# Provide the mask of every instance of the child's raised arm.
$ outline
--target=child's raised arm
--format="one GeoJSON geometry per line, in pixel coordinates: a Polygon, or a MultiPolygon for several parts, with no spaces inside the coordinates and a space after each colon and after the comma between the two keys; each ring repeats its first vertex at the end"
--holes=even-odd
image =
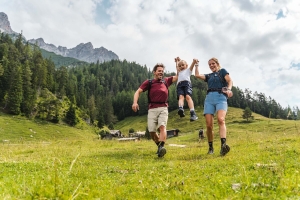
{"type": "Polygon", "coordinates": [[[178,64],[178,63],[180,60],[180,58],[178,57],[175,58],[176,68],[177,74],[178,76],[178,72],[180,71],[178,64]]]}

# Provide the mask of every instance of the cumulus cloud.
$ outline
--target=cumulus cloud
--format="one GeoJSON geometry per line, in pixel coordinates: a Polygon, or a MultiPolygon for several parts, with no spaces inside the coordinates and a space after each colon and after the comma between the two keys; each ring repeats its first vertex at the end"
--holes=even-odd
{"type": "Polygon", "coordinates": [[[27,39],[43,37],[46,42],[71,48],[80,43],[92,42],[95,48],[102,46],[115,52],[120,58],[146,65],[150,68],[157,62],[162,62],[166,65],[169,72],[175,71],[174,57],[179,56],[190,63],[194,57],[200,59],[201,73],[210,73],[207,62],[210,57],[217,57],[221,63],[230,73],[235,85],[242,89],[248,89],[270,96],[283,106],[300,106],[300,92],[296,89],[300,84],[300,72],[299,68],[300,58],[298,54],[300,47],[300,28],[299,24],[300,16],[300,5],[297,0],[284,0],[280,1],[268,0],[261,1],[257,0],[230,0],[226,1],[218,0],[213,2],[202,0],[197,1],[191,0],[165,0],[160,2],[148,0],[113,1],[107,0],[42,0],[0,0],[0,8],[8,15],[13,31],[22,32],[27,39]]]}

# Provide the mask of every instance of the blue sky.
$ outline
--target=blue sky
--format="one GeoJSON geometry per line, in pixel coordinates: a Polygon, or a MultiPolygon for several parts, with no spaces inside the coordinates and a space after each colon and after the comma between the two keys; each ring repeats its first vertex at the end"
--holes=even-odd
{"type": "Polygon", "coordinates": [[[217,57],[221,65],[229,71],[235,85],[243,90],[247,88],[253,92],[257,91],[273,98],[284,107],[291,106],[300,106],[300,55],[300,4],[299,0],[214,0],[210,1],[204,0],[166,0],[162,1],[154,0],[86,0],[0,0],[0,12],[5,12],[8,16],[12,29],[17,32],[23,31],[23,35],[28,39],[36,39],[42,37],[46,43],[72,48],[81,43],[91,42],[95,49],[102,46],[116,53],[121,60],[133,61],[151,68],[159,61],[166,65],[169,72],[175,71],[174,57],[178,56],[190,63],[194,57],[200,59],[200,73],[210,73],[207,61],[212,57],[217,57]]]}

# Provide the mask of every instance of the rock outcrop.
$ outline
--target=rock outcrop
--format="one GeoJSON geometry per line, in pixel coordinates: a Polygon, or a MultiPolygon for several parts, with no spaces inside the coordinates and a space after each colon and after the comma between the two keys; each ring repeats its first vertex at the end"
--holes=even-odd
{"type": "Polygon", "coordinates": [[[10,22],[9,23],[8,17],[5,13],[1,12],[0,13],[0,28],[1,32],[4,32],[10,34],[18,34],[11,29],[10,22]]]}

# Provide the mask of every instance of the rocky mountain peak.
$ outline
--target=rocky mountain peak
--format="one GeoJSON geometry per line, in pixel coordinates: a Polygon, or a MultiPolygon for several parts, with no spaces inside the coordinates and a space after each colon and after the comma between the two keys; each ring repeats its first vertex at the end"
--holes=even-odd
{"type": "Polygon", "coordinates": [[[55,45],[46,43],[43,39],[44,38],[40,38],[36,39],[30,39],[29,42],[33,44],[37,44],[40,48],[44,49],[50,52],[54,52],[55,54],[60,55],[65,57],[69,57],[76,58],[76,59],[90,63],[94,62],[95,64],[97,61],[102,62],[113,60],[117,60],[120,58],[113,52],[108,50],[103,47],[98,48],[94,48],[91,42],[83,43],[78,44],[76,47],[69,49],[65,47],[61,46],[56,47],[55,45]]]}
{"type": "Polygon", "coordinates": [[[8,19],[8,17],[4,12],[0,12],[0,28],[1,32],[4,32],[10,34],[16,33],[11,29],[10,23],[8,19]]]}

